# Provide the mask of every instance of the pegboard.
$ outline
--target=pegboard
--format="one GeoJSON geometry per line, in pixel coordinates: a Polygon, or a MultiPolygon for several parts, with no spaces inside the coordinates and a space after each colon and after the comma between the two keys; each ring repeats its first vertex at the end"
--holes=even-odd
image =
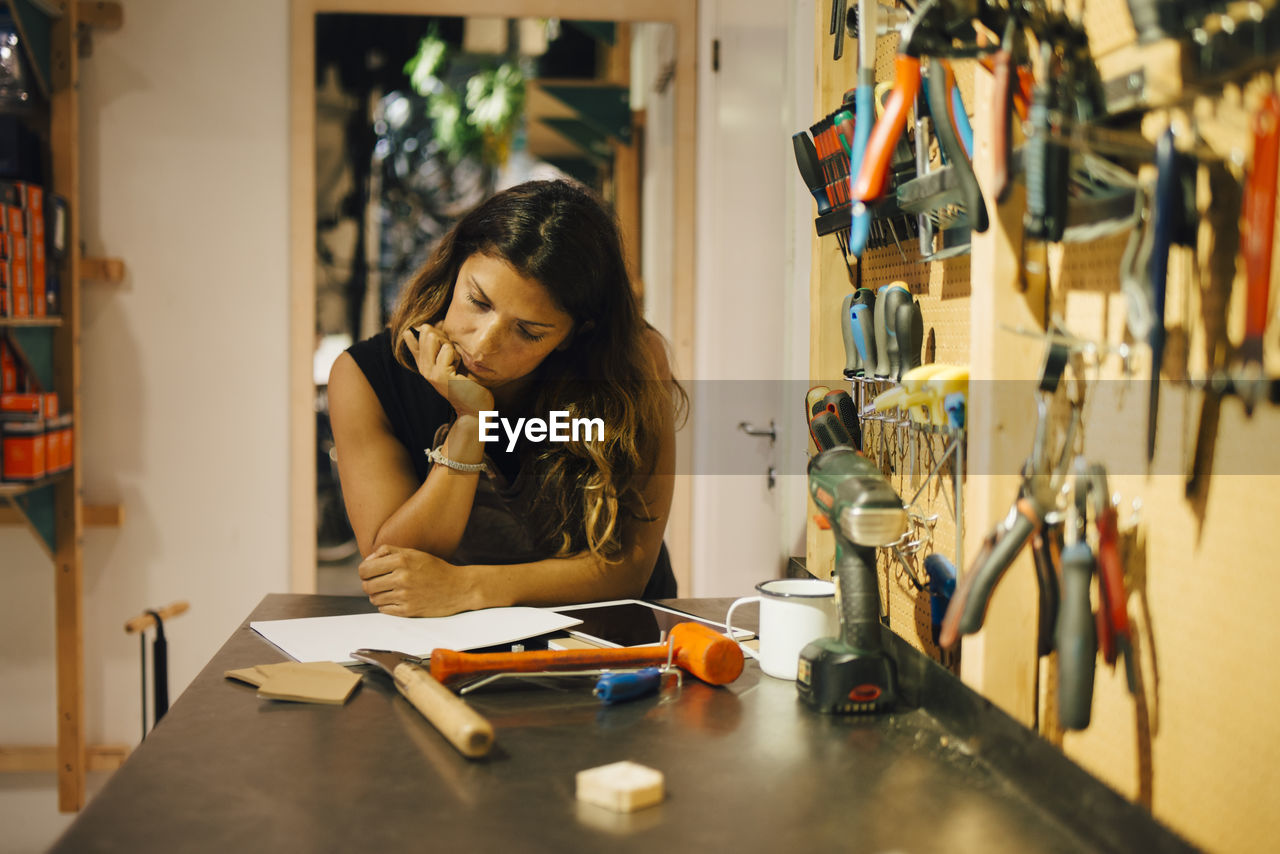
{"type": "Polygon", "coordinates": [[[1136,41],[1137,36],[1126,0],[1090,0],[1083,4],[1083,23],[1089,42],[1091,52],[1096,58],[1132,44],[1136,41]]]}
{"type": "MultiPolygon", "coordinates": [[[[1050,247],[1048,291],[1023,293],[1009,271],[1017,265],[1022,197],[1016,190],[991,218],[998,233],[983,253],[923,264],[913,240],[872,250],[862,259],[862,285],[873,288],[898,279],[921,301],[937,361],[964,363],[981,356],[993,379],[1026,379],[1038,369],[1043,345],[1009,327],[1035,327],[1056,316],[1073,335],[1104,345],[1097,367],[1091,369],[1082,451],[1110,469],[1109,488],[1117,498],[1139,666],[1137,694],[1130,694],[1122,667],[1098,663],[1090,728],[1064,734],[1056,725],[1056,660],[1025,655],[1036,592],[1029,560],[1010,569],[975,647],[965,643],[966,679],[1095,775],[1199,846],[1220,851],[1267,850],[1280,832],[1280,818],[1271,805],[1280,780],[1280,750],[1274,711],[1280,698],[1280,672],[1267,658],[1279,636],[1273,612],[1280,590],[1275,555],[1280,553],[1280,414],[1266,406],[1248,418],[1234,399],[1222,402],[1212,474],[1200,496],[1186,497],[1186,473],[1195,447],[1202,397],[1178,381],[1205,375],[1206,321],[1213,298],[1207,256],[1215,238],[1202,166],[1198,199],[1203,211],[1197,248],[1171,251],[1166,317],[1168,334],[1155,457],[1148,471],[1145,451],[1150,350],[1129,335],[1118,270],[1130,233],[1124,229],[1094,241],[1050,247]]],[[[970,486],[964,495],[966,558],[1009,502],[1010,476],[983,477],[989,471],[1013,472],[1026,454],[1035,401],[1028,395],[970,419],[970,446],[981,432],[989,447],[980,472],[970,450],[970,486]]],[[[838,377],[844,356],[835,314],[842,296],[856,285],[830,238],[814,239],[812,366],[816,377],[838,377]]],[[[893,631],[930,655],[928,596],[917,592],[895,560],[881,554],[881,591],[893,631]]],[[[816,11],[816,107],[825,114],[856,81],[856,55],[851,41],[841,62],[832,62],[825,8],[816,11]]],[[[1083,2],[1083,20],[1095,56],[1132,51],[1135,35],[1125,0],[1083,2]]],[[[1222,139],[1248,132],[1249,109],[1239,104],[1211,140],[1204,114],[1239,95],[1228,85],[1182,108],[1206,130],[1200,146],[1225,150],[1222,139]]],[[[924,444],[917,443],[914,469],[898,438],[869,425],[871,458],[883,442],[894,453],[884,468],[905,500],[918,488],[924,444]]],[[[940,514],[932,546],[952,557],[952,475],[946,467],[920,500],[940,514]]],[[[954,64],[977,136],[985,126],[988,83],[972,61],[954,64]]],[[[1244,282],[1236,273],[1224,323],[1231,342],[1242,339],[1244,282]]],[[[830,573],[832,537],[809,526],[809,567],[830,573]]],[[[896,43],[882,38],[877,49],[878,79],[891,79],[896,43]]],[[[1239,178],[1250,147],[1237,139],[1220,165],[1239,178]]],[[[1265,362],[1272,376],[1280,370],[1280,342],[1273,322],[1266,338],[1265,362]]],[[[1219,211],[1217,229],[1239,227],[1219,211]]]]}
{"type": "MultiPolygon", "coordinates": [[[[845,295],[859,285],[872,289],[901,280],[920,302],[924,325],[925,360],[964,364],[969,350],[970,263],[967,254],[932,263],[921,258],[918,239],[901,233],[898,241],[867,250],[855,268],[846,267],[834,237],[815,238],[812,290],[815,305],[825,307],[815,314],[810,362],[814,379],[835,387],[831,378],[840,376],[844,361],[837,311],[845,295]]],[[[923,557],[935,549],[955,560],[954,460],[933,477],[917,502],[920,515],[938,517],[925,548],[906,557],[906,569],[882,550],[880,571],[882,603],[892,629],[919,649],[937,659],[942,657],[931,641],[929,596],[910,583],[907,571],[924,580],[923,557]]],[[[882,462],[883,469],[905,501],[916,493],[932,466],[931,459],[940,459],[947,444],[943,437],[918,434],[914,442],[905,441],[906,432],[869,422],[863,425],[867,455],[882,462]]],[[[817,116],[827,115],[856,84],[856,41],[846,42],[844,58],[838,62],[831,60],[831,37],[826,34],[826,10],[819,10],[815,54],[819,57],[815,106],[817,116]]],[[[829,578],[834,558],[834,539],[810,522],[807,540],[810,571],[829,578]]],[[[877,39],[877,81],[893,81],[898,42],[896,34],[877,39]]],[[[956,61],[953,66],[963,99],[972,113],[974,61],[956,61]]],[[[931,168],[942,166],[934,145],[931,168]]],[[[883,382],[876,390],[887,389],[892,384],[883,382]]]]}

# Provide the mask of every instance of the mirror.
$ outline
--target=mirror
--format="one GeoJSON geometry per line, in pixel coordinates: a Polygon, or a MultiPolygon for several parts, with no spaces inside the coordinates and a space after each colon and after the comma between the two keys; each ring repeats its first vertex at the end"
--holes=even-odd
{"type": "MultiPolygon", "coordinates": [[[[309,224],[294,219],[294,355],[301,356],[300,340],[307,339],[307,383],[294,376],[293,590],[360,594],[355,566],[360,560],[346,520],[328,432],[325,386],[332,361],[351,343],[382,329],[402,285],[460,213],[494,191],[529,178],[568,176],[592,186],[614,205],[622,225],[634,278],[643,295],[647,318],[669,338],[681,360],[679,317],[692,306],[690,241],[674,227],[683,210],[691,221],[692,190],[679,191],[676,172],[692,168],[692,135],[678,133],[681,101],[692,107],[691,92],[678,100],[677,67],[688,62],[687,87],[692,85],[692,57],[677,53],[677,22],[384,14],[314,11],[295,16],[294,31],[311,22],[309,104],[299,105],[299,80],[295,80],[294,131],[304,108],[311,112],[311,157],[299,157],[302,136],[295,132],[295,178],[303,177],[299,159],[310,160],[309,224]],[[510,116],[505,125],[460,126],[468,114],[467,88],[488,95],[472,102],[472,114],[510,116]],[[309,330],[298,313],[305,298],[311,305],[309,330]],[[308,542],[301,542],[303,520],[311,523],[308,542]],[[303,225],[311,251],[302,259],[303,225]],[[307,394],[305,414],[298,404],[307,394]]],[[[674,557],[682,534],[679,494],[667,538],[674,557]]],[[[296,186],[294,210],[297,217],[302,187],[296,186]]]]}

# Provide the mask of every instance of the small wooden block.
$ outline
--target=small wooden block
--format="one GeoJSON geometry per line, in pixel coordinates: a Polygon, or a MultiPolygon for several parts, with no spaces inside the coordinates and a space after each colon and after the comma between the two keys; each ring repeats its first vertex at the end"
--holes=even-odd
{"type": "Polygon", "coordinates": [[[578,772],[576,776],[576,796],[579,800],[597,805],[616,812],[632,812],[661,802],[664,797],[664,776],[660,771],[628,761],[622,761],[578,772]]]}

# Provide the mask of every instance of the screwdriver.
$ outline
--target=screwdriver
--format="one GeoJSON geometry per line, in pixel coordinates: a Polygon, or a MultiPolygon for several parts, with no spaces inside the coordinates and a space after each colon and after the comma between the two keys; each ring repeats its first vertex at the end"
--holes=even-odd
{"type": "Polygon", "coordinates": [[[898,307],[905,302],[909,303],[912,297],[904,282],[897,281],[880,287],[877,291],[874,320],[874,332],[876,343],[876,358],[874,374],[879,379],[890,379],[896,371],[899,354],[899,349],[896,338],[896,319],[898,307]]]}
{"type": "Polygon", "coordinates": [[[883,195],[892,153],[905,126],[908,112],[914,103],[921,84],[920,64],[918,58],[900,53],[895,60],[895,85],[880,119],[873,128],[856,179],[852,182],[851,195],[854,201],[870,202],[883,195]]]}
{"type": "Polygon", "coordinates": [[[1061,726],[1069,730],[1084,730],[1090,722],[1097,651],[1097,638],[1090,600],[1090,585],[1096,562],[1084,534],[1087,515],[1086,484],[1082,478],[1077,478],[1075,501],[1068,508],[1067,522],[1068,542],[1061,555],[1061,597],[1057,617],[1055,644],[1058,651],[1058,713],[1061,726]]]}
{"type": "Polygon", "coordinates": [[[854,304],[852,308],[852,327],[855,346],[862,360],[865,375],[873,374],[877,353],[874,320],[875,292],[867,288],[860,288],[855,294],[854,304]]]}
{"type": "Polygon", "coordinates": [[[845,364],[843,370],[844,378],[852,378],[862,374],[864,369],[863,362],[854,337],[853,302],[856,294],[851,292],[845,295],[842,299],[840,314],[841,332],[845,355],[845,364]]]}
{"type": "Polygon", "coordinates": [[[955,590],[957,575],[955,567],[950,560],[937,552],[927,556],[924,561],[924,568],[929,579],[928,588],[930,595],[931,624],[932,640],[935,646],[939,646],[940,634],[942,622],[955,590]]]}
{"type": "Polygon", "coordinates": [[[919,300],[913,300],[898,306],[895,318],[895,335],[899,352],[896,366],[891,364],[892,378],[898,381],[909,371],[920,366],[923,340],[923,320],[919,300]]]}
{"type": "MultiPolygon", "coordinates": [[[[850,182],[854,181],[861,170],[873,127],[876,123],[875,104],[875,79],[878,0],[858,0],[856,8],[858,31],[858,67],[855,100],[856,121],[853,147],[850,165],[850,182]]],[[[865,205],[851,205],[852,216],[851,220],[850,243],[851,254],[860,257],[867,243],[870,231],[871,214],[865,205]]]]}
{"type": "Polygon", "coordinates": [[[832,209],[826,194],[825,184],[821,176],[820,160],[814,142],[806,131],[801,131],[792,135],[794,153],[799,171],[806,186],[816,201],[819,215],[827,213],[832,209]]]}
{"type": "Polygon", "coordinates": [[[1176,151],[1174,147],[1174,131],[1169,127],[1158,139],[1156,149],[1157,177],[1153,216],[1153,244],[1148,265],[1148,274],[1152,290],[1152,321],[1149,337],[1151,360],[1148,408],[1147,453],[1148,466],[1153,461],[1160,392],[1159,382],[1165,343],[1165,305],[1169,250],[1173,239],[1175,208],[1175,193],[1178,184],[1176,151]]]}
{"type": "Polygon", "coordinates": [[[648,667],[632,672],[606,673],[599,678],[592,693],[605,704],[610,705],[643,697],[655,692],[659,689],[661,681],[661,670],[655,667],[648,667]]]}
{"type": "Polygon", "coordinates": [[[1267,95],[1255,117],[1253,163],[1244,191],[1242,242],[1247,277],[1245,337],[1240,349],[1242,365],[1243,402],[1246,414],[1251,415],[1259,396],[1259,381],[1263,375],[1263,337],[1267,324],[1274,227],[1278,161],[1280,157],[1280,97],[1273,92],[1267,95]]]}

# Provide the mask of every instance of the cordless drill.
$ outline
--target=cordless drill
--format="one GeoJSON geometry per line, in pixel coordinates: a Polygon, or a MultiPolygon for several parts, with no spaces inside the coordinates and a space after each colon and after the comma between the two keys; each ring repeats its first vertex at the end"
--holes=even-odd
{"type": "Polygon", "coordinates": [[[801,651],[796,685],[800,698],[816,711],[829,714],[861,714],[878,712],[893,707],[897,694],[896,662],[884,651],[881,640],[880,605],[874,548],[895,542],[906,529],[906,513],[900,498],[877,467],[848,446],[836,446],[813,456],[808,467],[810,497],[830,523],[836,542],[834,577],[840,617],[840,636],[812,641],[801,651]]]}

